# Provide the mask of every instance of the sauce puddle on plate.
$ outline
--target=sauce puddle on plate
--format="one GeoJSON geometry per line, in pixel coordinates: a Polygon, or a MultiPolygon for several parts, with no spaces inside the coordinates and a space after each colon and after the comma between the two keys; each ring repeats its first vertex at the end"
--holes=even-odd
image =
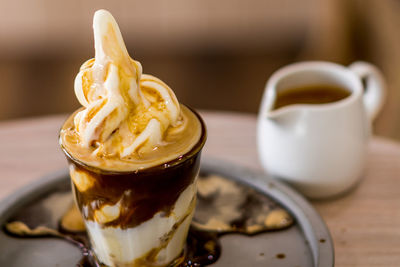
{"type": "MultiPolygon", "coordinates": [[[[250,236],[265,232],[283,230],[294,224],[294,219],[283,207],[265,195],[250,187],[217,175],[201,175],[198,179],[198,189],[196,210],[188,236],[186,246],[182,256],[170,266],[189,267],[199,267],[209,265],[217,261],[223,251],[219,240],[221,236],[233,233],[238,233],[250,236]]],[[[73,202],[71,192],[56,192],[48,195],[36,202],[21,209],[4,226],[5,232],[15,237],[26,238],[60,238],[78,247],[82,254],[82,259],[75,265],[81,267],[104,267],[96,259],[90,247],[89,242],[80,213],[73,202]],[[59,205],[64,206],[62,210],[59,205]],[[65,208],[65,203],[69,204],[65,208]]]]}

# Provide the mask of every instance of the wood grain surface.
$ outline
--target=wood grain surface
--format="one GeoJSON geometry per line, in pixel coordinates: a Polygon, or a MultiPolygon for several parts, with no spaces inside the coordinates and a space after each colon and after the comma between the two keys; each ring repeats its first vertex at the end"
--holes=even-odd
{"type": "MultiPolygon", "coordinates": [[[[329,227],[334,240],[336,259],[336,266],[400,266],[400,145],[390,140],[374,137],[370,142],[367,167],[362,182],[350,192],[340,198],[322,201],[313,201],[312,203],[320,213],[329,227]]],[[[66,115],[60,115],[37,118],[0,122],[0,200],[20,187],[38,179],[42,176],[66,166],[66,161],[58,146],[58,131],[66,115]]],[[[201,112],[208,128],[208,140],[202,156],[207,157],[216,157],[261,171],[257,156],[255,135],[256,123],[256,116],[239,113],[201,112]]]]}

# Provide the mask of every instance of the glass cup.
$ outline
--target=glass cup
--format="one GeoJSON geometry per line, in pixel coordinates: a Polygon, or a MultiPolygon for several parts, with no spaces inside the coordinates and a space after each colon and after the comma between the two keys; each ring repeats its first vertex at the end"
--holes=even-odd
{"type": "Polygon", "coordinates": [[[72,189],[76,203],[83,217],[93,251],[98,262],[107,266],[166,266],[174,263],[178,264],[183,258],[183,250],[191,220],[194,213],[196,198],[196,181],[199,171],[201,151],[206,139],[206,131],[204,122],[196,112],[191,110],[201,123],[201,135],[199,140],[190,151],[171,161],[149,168],[132,171],[110,171],[87,165],[71,155],[61,143],[61,147],[68,160],[72,185],[72,189]]]}

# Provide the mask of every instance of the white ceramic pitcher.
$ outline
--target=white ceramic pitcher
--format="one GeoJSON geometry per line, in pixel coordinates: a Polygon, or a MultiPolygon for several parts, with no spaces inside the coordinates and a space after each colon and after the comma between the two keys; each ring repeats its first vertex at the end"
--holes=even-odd
{"type": "Polygon", "coordinates": [[[307,196],[313,198],[323,198],[337,195],[347,190],[355,184],[363,174],[366,156],[367,143],[370,136],[371,123],[383,105],[385,90],[384,82],[381,73],[373,65],[363,62],[357,62],[347,67],[327,62],[304,62],[290,65],[283,68],[274,73],[267,83],[259,112],[257,134],[259,155],[263,167],[270,173],[290,183],[307,196]],[[339,101],[325,104],[297,104],[285,106],[274,110],[274,105],[278,91],[298,87],[307,86],[316,84],[338,86],[352,92],[349,96],[339,101]],[[366,85],[363,89],[363,80],[366,85]]]}

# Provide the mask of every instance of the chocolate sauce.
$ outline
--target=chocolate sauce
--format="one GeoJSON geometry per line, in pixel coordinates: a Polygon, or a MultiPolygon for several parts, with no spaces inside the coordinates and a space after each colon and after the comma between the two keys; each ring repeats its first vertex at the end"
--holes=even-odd
{"type": "Polygon", "coordinates": [[[281,259],[283,259],[287,256],[285,254],[281,253],[280,253],[276,255],[276,258],[281,259]]]}
{"type": "MultiPolygon", "coordinates": [[[[94,178],[94,185],[83,192],[79,191],[74,183],[75,190],[74,190],[78,206],[86,220],[94,221],[94,212],[105,205],[115,205],[119,202],[122,207],[118,218],[104,224],[104,226],[117,226],[123,229],[134,227],[152,218],[156,213],[161,211],[167,217],[172,210],[176,201],[180,195],[189,185],[193,183],[199,168],[200,154],[196,154],[191,158],[184,160],[181,164],[166,168],[162,166],[156,168],[148,169],[144,171],[125,174],[110,174],[91,172],[87,174],[94,178]]],[[[80,172],[90,172],[81,166],[75,164],[75,169],[80,172]]]]}
{"type": "Polygon", "coordinates": [[[206,266],[211,264],[217,261],[221,253],[221,246],[219,240],[219,234],[205,231],[201,231],[191,227],[189,231],[187,242],[185,250],[185,257],[183,262],[178,266],[187,267],[197,267],[206,266]]]}

